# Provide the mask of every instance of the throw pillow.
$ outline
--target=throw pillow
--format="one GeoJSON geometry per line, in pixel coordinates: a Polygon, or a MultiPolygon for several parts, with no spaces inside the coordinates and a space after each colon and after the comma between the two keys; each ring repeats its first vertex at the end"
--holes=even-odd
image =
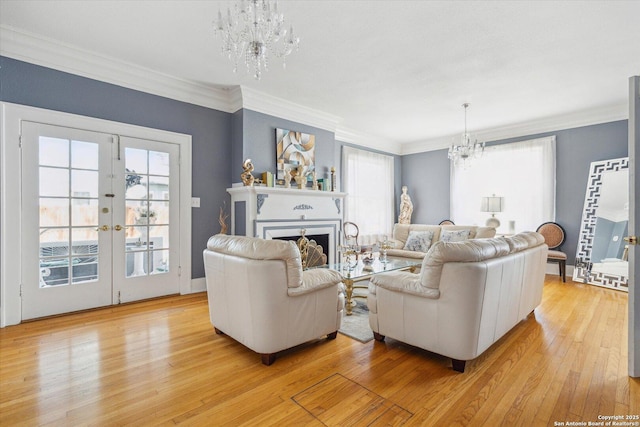
{"type": "Polygon", "coordinates": [[[468,239],[470,234],[470,230],[458,230],[452,231],[446,230],[442,230],[440,240],[446,242],[458,242],[463,241],[468,239]]]}
{"type": "Polygon", "coordinates": [[[433,231],[411,231],[409,235],[405,244],[404,249],[414,251],[427,252],[431,244],[433,236],[433,231]]]}

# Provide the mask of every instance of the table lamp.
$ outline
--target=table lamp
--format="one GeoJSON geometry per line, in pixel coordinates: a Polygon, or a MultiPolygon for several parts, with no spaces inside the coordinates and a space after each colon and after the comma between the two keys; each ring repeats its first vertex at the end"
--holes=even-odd
{"type": "Polygon", "coordinates": [[[499,219],[495,217],[495,213],[503,211],[503,197],[499,197],[494,194],[492,196],[482,197],[481,206],[481,212],[491,212],[491,217],[487,219],[486,224],[487,226],[497,228],[501,225],[499,219]]]}

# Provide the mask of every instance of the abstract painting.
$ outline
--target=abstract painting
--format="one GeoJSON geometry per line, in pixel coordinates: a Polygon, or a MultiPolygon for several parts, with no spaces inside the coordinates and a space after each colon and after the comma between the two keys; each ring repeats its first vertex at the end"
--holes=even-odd
{"type": "Polygon", "coordinates": [[[277,179],[284,179],[285,169],[296,169],[300,166],[303,166],[303,174],[306,175],[315,170],[315,136],[310,134],[277,128],[276,133],[277,179]]]}

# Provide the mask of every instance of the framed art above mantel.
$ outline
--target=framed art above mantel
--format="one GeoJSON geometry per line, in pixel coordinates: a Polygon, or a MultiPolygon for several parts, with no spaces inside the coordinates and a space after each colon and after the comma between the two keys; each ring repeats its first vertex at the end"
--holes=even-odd
{"type": "Polygon", "coordinates": [[[302,167],[303,175],[308,175],[315,170],[315,135],[308,134],[300,132],[276,128],[276,160],[277,166],[276,179],[284,179],[285,171],[295,169],[302,167]]]}

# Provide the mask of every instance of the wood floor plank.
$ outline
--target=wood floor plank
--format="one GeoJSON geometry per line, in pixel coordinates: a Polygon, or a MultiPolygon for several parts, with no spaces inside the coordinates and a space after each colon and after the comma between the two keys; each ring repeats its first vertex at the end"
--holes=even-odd
{"type": "Polygon", "coordinates": [[[322,338],[278,354],[275,364],[264,367],[259,356],[227,336],[216,334],[209,322],[206,294],[175,296],[49,318],[0,329],[0,425],[23,426],[46,425],[273,425],[379,425],[548,426],[560,421],[597,421],[597,415],[635,415],[640,413],[640,380],[627,377],[627,293],[559,280],[557,276],[546,277],[542,305],[477,359],[468,362],[464,374],[452,371],[450,359],[395,341],[361,343],[340,334],[332,342],[322,338]],[[299,404],[295,398],[306,394],[311,410],[299,404]],[[310,394],[322,381],[328,381],[320,393],[310,394]]]}

